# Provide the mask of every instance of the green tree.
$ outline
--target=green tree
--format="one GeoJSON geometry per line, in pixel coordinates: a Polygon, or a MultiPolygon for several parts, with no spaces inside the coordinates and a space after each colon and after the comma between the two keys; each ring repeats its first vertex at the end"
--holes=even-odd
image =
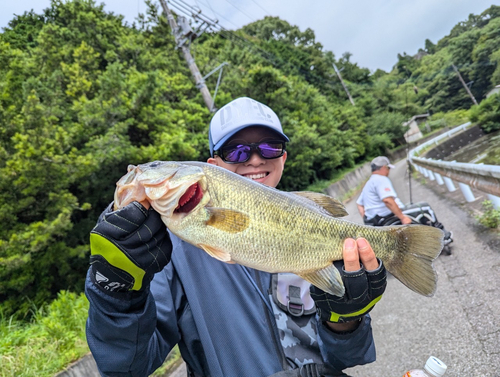
{"type": "Polygon", "coordinates": [[[436,51],[436,46],[433,42],[428,39],[426,39],[425,42],[425,51],[429,54],[434,54],[436,51]]]}
{"type": "MultiPolygon", "coordinates": [[[[189,76],[187,67],[168,51],[173,50],[173,40],[166,31],[167,25],[164,19],[156,19],[154,26],[143,25],[141,30],[123,25],[121,16],[106,13],[92,1],[76,1],[64,2],[54,0],[41,18],[33,14],[24,15],[13,21],[0,39],[2,65],[0,69],[0,153],[2,157],[0,164],[0,217],[4,224],[0,232],[0,299],[3,312],[25,314],[33,304],[38,305],[54,297],[59,290],[65,288],[81,290],[88,263],[88,235],[98,215],[112,198],[114,183],[126,173],[126,165],[156,159],[197,159],[201,145],[206,143],[205,131],[209,113],[201,104],[201,99],[189,76]],[[32,21],[30,28],[19,28],[20,23],[27,18],[32,21]],[[19,43],[31,39],[33,43],[19,43]]],[[[150,21],[155,21],[156,13],[151,8],[150,21]]]]}
{"type": "Polygon", "coordinates": [[[477,122],[484,131],[488,133],[500,130],[500,94],[496,94],[491,96],[482,101],[478,106],[473,106],[470,112],[470,118],[472,122],[477,122]]]}

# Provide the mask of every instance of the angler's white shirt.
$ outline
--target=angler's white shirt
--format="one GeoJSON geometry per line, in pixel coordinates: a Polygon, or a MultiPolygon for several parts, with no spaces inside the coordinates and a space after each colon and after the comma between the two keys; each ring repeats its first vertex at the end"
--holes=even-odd
{"type": "Polygon", "coordinates": [[[377,174],[372,174],[370,178],[365,185],[356,203],[365,207],[365,215],[367,219],[371,219],[377,215],[383,217],[392,213],[383,202],[383,199],[389,197],[393,197],[397,205],[401,208],[404,206],[400,199],[398,198],[391,181],[388,177],[377,174]]]}

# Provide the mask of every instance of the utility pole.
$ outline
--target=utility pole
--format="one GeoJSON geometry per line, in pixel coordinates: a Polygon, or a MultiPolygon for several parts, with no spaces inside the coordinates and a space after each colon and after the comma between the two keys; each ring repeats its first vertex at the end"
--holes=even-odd
{"type": "Polygon", "coordinates": [[[465,89],[471,98],[472,100],[475,105],[479,105],[478,104],[475,98],[471,92],[469,88],[463,79],[460,73],[457,68],[453,63],[452,66],[456,73],[457,73],[460,80],[465,89]]]}
{"type": "Polygon", "coordinates": [[[164,15],[166,16],[176,41],[177,45],[181,50],[191,72],[196,84],[196,86],[200,91],[202,95],[204,101],[206,105],[210,111],[215,111],[214,102],[207,87],[203,78],[198,68],[187,44],[187,38],[182,38],[179,28],[169,8],[168,8],[165,0],[160,0],[161,5],[163,9],[164,15]]]}
{"type": "Polygon", "coordinates": [[[354,101],[349,92],[341,76],[340,72],[337,68],[337,67],[333,62],[333,66],[336,73],[347,95],[352,105],[355,106],[355,105],[354,101]]]}

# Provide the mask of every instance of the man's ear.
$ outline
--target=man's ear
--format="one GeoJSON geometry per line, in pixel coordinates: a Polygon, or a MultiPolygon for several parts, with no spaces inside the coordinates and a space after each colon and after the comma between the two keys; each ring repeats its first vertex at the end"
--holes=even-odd
{"type": "Polygon", "coordinates": [[[208,157],[207,163],[211,164],[216,165],[218,166],[219,164],[218,163],[218,159],[214,157],[210,157],[209,159],[208,157]]]}

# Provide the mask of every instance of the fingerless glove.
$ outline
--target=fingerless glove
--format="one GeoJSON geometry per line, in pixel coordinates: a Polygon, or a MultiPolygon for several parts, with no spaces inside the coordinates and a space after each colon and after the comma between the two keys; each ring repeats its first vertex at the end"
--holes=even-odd
{"type": "Polygon", "coordinates": [[[343,261],[334,262],[342,277],[343,282],[345,286],[345,295],[342,297],[333,296],[312,285],[310,289],[311,296],[315,302],[317,308],[317,312],[322,321],[335,322],[345,322],[359,319],[373,309],[374,305],[381,299],[386,287],[386,270],[381,260],[379,260],[379,266],[376,270],[370,271],[366,271],[362,265],[359,271],[350,272],[344,271],[343,261]]]}

